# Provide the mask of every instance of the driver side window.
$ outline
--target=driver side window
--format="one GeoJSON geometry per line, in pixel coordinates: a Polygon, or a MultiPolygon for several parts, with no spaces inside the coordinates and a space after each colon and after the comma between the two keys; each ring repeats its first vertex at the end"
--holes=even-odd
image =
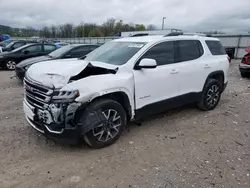
{"type": "Polygon", "coordinates": [[[143,55],[141,59],[148,58],[156,60],[158,66],[170,64],[174,63],[174,43],[173,41],[169,41],[167,42],[163,42],[154,46],[150,49],[143,55]]]}

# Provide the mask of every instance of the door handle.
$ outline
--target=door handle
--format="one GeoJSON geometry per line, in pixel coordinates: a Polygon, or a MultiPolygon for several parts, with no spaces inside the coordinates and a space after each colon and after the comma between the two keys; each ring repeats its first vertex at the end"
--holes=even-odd
{"type": "Polygon", "coordinates": [[[207,63],[206,65],[205,63],[204,68],[210,68],[210,67],[207,63]]]}
{"type": "Polygon", "coordinates": [[[172,69],[170,73],[171,74],[178,74],[180,72],[174,69],[172,69]]]}

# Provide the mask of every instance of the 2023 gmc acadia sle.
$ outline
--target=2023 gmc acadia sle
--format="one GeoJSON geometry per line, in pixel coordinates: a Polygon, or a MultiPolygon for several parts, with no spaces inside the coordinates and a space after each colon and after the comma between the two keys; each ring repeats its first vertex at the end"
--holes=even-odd
{"type": "Polygon", "coordinates": [[[227,55],[219,40],[211,37],[189,36],[181,36],[150,36],[123,38],[106,43],[89,54],[83,59],[56,60],[32,65],[28,70],[24,81],[25,89],[25,95],[23,104],[26,117],[29,124],[49,138],[65,140],[69,143],[73,143],[83,138],[92,148],[102,148],[115,142],[121,135],[126,124],[131,121],[172,108],[189,103],[196,103],[201,110],[212,110],[217,106],[221,95],[227,84],[227,77],[229,66],[227,55]]]}

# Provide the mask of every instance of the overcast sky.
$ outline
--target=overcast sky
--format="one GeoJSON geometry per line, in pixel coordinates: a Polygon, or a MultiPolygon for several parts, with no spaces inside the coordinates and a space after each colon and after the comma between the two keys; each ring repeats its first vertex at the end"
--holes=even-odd
{"type": "Polygon", "coordinates": [[[124,23],[131,23],[154,24],[160,28],[161,26],[162,17],[167,17],[165,24],[165,28],[177,28],[190,31],[205,31],[216,30],[233,32],[242,31],[250,31],[250,0],[0,0],[0,24],[16,27],[24,27],[29,26],[39,28],[45,25],[60,24],[68,22],[76,24],[82,22],[94,22],[98,24],[102,23],[108,18],[114,18],[118,20],[123,20],[124,23]]]}

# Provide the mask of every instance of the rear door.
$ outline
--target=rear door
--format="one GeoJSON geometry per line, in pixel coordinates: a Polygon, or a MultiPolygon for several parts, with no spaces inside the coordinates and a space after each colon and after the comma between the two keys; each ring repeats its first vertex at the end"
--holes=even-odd
{"type": "Polygon", "coordinates": [[[205,66],[204,62],[204,58],[202,57],[204,53],[204,50],[200,41],[198,40],[180,40],[175,42],[176,56],[176,70],[178,70],[178,77],[176,81],[176,82],[180,83],[179,92],[180,96],[188,94],[194,94],[199,92],[202,91],[203,85],[204,85],[204,81],[202,78],[207,76],[203,72],[206,71],[204,67],[205,66]]]}
{"type": "Polygon", "coordinates": [[[20,59],[22,60],[27,59],[33,57],[39,56],[41,55],[43,51],[42,49],[42,45],[40,44],[36,44],[29,46],[21,50],[21,54],[20,59]]]}

